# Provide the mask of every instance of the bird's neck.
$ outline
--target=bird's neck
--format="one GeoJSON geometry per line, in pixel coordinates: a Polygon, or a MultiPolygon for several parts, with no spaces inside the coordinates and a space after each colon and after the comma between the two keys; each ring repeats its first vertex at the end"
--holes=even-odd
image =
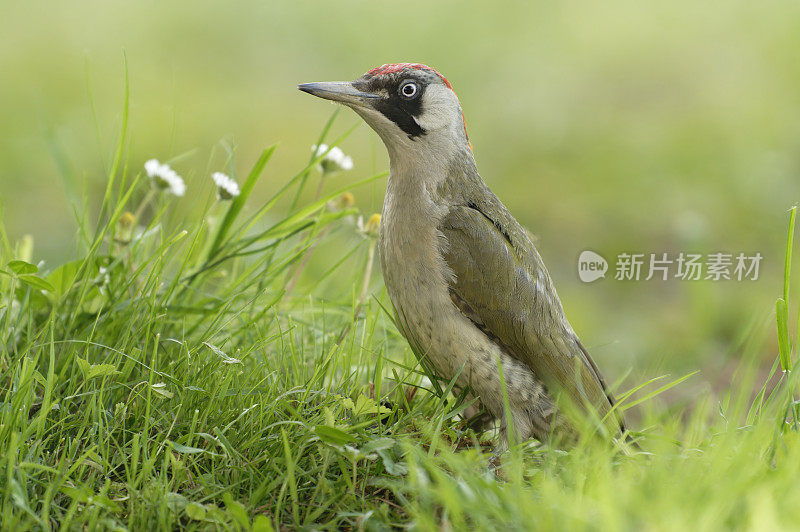
{"type": "Polygon", "coordinates": [[[442,139],[431,135],[424,138],[407,142],[387,144],[390,161],[390,179],[396,186],[417,188],[418,184],[429,190],[437,186],[444,180],[452,179],[454,170],[471,172],[476,171],[474,158],[468,143],[455,143],[450,139],[442,139]]]}

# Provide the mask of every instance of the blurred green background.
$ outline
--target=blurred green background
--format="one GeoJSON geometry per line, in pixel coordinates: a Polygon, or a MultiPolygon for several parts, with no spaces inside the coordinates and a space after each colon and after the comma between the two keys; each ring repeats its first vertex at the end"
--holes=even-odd
{"type": "MultiPolygon", "coordinates": [[[[235,146],[234,170],[245,175],[264,146],[281,143],[249,207],[253,209],[307,163],[310,147],[334,107],[295,90],[298,82],[354,79],[369,68],[386,62],[419,61],[435,67],[449,78],[461,98],[480,173],[521,222],[534,233],[574,326],[612,381],[631,367],[635,376],[699,368],[704,371],[682,392],[690,396],[703,387],[725,385],[743,352],[742,342],[757,331],[755,346],[767,365],[776,354],[771,311],[780,291],[788,209],[800,196],[800,3],[794,2],[594,2],[364,1],[20,2],[5,0],[0,19],[0,195],[3,218],[12,240],[31,233],[36,241],[35,257],[56,264],[75,252],[75,205],[97,206],[120,123],[124,65],[127,60],[131,88],[129,166],[136,173],[146,159],[184,155],[174,166],[186,178],[190,193],[176,205],[187,213],[212,197],[209,172],[225,168],[226,154],[220,142],[235,146]],[[579,282],[576,259],[585,248],[597,251],[612,261],[619,252],[760,252],[764,257],[759,281],[615,281],[611,275],[590,285],[579,282]]],[[[355,170],[330,179],[329,190],[389,168],[384,150],[376,136],[363,124],[341,146],[355,161],[355,170]]],[[[380,210],[385,180],[356,191],[357,204],[366,214],[380,210]]],[[[311,277],[335,259],[336,246],[323,247],[306,270],[311,277]]],[[[337,135],[359,121],[352,112],[344,111],[334,127],[337,135]]]]}

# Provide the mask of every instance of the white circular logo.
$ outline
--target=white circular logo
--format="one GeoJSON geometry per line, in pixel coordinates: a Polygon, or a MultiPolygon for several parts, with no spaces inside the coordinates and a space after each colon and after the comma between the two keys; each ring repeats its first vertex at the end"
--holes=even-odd
{"type": "Polygon", "coordinates": [[[603,278],[608,269],[608,263],[601,255],[589,250],[585,250],[580,255],[578,259],[578,274],[581,281],[588,283],[593,282],[600,278],[603,278]]]}

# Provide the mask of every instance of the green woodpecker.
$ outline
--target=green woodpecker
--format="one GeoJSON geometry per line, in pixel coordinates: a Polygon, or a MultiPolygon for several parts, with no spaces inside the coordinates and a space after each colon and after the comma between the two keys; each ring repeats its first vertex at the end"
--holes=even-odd
{"type": "Polygon", "coordinates": [[[397,325],[423,363],[438,375],[477,397],[489,415],[498,420],[506,442],[510,420],[517,438],[547,440],[551,434],[574,435],[576,416],[591,419],[610,437],[624,430],[621,419],[612,409],[614,402],[597,367],[568,322],[543,260],[526,232],[482,180],[477,170],[458,98],[449,82],[431,67],[417,63],[383,64],[351,82],[308,83],[297,86],[302,91],[349,106],[379,135],[389,152],[390,172],[380,225],[379,249],[384,281],[394,306],[397,325]],[[504,407],[503,382],[504,378],[509,408],[504,407]]]}

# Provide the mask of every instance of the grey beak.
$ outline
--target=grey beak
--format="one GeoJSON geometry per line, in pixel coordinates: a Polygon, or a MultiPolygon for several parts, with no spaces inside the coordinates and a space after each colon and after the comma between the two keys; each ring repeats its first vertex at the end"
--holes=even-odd
{"type": "Polygon", "coordinates": [[[368,101],[380,98],[378,94],[362,92],[356,89],[351,82],[317,82],[313,83],[307,83],[298,85],[298,89],[318,97],[338,102],[349,105],[365,105],[368,101]]]}

